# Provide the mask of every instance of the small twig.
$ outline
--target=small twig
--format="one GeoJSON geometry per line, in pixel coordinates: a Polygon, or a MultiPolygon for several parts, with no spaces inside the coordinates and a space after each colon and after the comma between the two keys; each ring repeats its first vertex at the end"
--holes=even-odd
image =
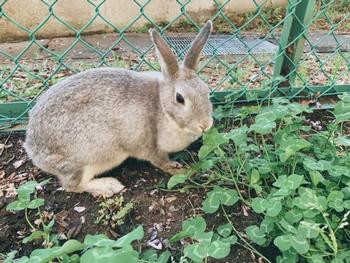
{"type": "Polygon", "coordinates": [[[11,132],[6,139],[4,143],[4,147],[0,150],[0,158],[3,153],[5,151],[3,150],[7,147],[5,147],[11,135],[11,132]]]}
{"type": "Polygon", "coordinates": [[[244,247],[255,254],[256,254],[265,260],[269,263],[271,263],[271,261],[269,260],[253,247],[249,242],[245,240],[235,227],[229,217],[223,205],[221,205],[221,207],[224,213],[225,217],[232,227],[232,228],[235,233],[245,244],[246,245],[240,244],[240,245],[244,247]]]}

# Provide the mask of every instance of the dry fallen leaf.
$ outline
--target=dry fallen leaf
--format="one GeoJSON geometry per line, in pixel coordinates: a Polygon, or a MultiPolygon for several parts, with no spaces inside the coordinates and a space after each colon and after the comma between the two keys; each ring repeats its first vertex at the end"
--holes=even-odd
{"type": "Polygon", "coordinates": [[[168,203],[170,203],[178,199],[176,198],[178,197],[172,196],[174,197],[169,197],[165,199],[168,203]]]}

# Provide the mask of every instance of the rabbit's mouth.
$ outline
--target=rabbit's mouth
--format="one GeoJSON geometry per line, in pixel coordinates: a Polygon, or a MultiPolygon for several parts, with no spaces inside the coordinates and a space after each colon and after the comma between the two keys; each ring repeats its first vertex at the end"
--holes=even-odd
{"type": "Polygon", "coordinates": [[[183,130],[185,133],[193,135],[193,136],[198,138],[198,137],[202,136],[204,131],[201,129],[200,128],[196,129],[191,129],[187,127],[184,127],[183,130]]]}

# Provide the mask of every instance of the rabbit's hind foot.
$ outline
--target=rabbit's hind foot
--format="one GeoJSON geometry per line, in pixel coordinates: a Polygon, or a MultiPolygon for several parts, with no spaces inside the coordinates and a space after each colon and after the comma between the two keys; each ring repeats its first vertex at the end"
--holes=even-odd
{"type": "Polygon", "coordinates": [[[123,190],[124,186],[116,179],[111,177],[98,178],[94,179],[95,176],[101,173],[105,170],[108,170],[106,166],[102,167],[103,166],[85,166],[84,169],[76,172],[70,176],[61,177],[61,182],[64,189],[69,192],[88,192],[95,196],[100,196],[109,197],[123,190]]]}
{"type": "Polygon", "coordinates": [[[82,191],[88,192],[95,196],[111,197],[112,196],[120,192],[124,189],[124,187],[117,179],[109,177],[104,177],[106,178],[99,178],[90,180],[86,185],[79,187],[82,191]]]}

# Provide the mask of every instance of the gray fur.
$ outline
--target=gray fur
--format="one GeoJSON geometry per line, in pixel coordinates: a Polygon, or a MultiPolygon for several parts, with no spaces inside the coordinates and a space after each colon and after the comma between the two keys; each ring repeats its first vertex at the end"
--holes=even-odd
{"type": "Polygon", "coordinates": [[[170,49],[157,33],[152,32],[151,35],[157,49],[158,59],[163,62],[162,72],[138,72],[116,68],[102,68],[88,70],[69,77],[53,86],[41,96],[31,111],[24,147],[35,165],[47,172],[56,175],[61,181],[65,189],[69,191],[87,191],[94,194],[111,195],[121,190],[123,186],[115,179],[111,178],[94,179],[93,177],[117,166],[128,157],[133,157],[149,161],[154,165],[166,171],[175,167],[176,163],[169,161],[168,154],[182,150],[199,137],[203,131],[209,129],[212,125],[212,106],[209,100],[209,90],[205,83],[201,81],[192,69],[180,66],[174,71],[174,56],[170,49]],[[176,102],[176,93],[182,94],[185,99],[185,105],[176,102]]]}
{"type": "Polygon", "coordinates": [[[201,51],[207,42],[208,39],[212,30],[212,22],[210,21],[209,20],[201,30],[199,34],[197,35],[190,48],[184,59],[184,64],[187,68],[195,70],[200,56],[201,51]]]}

